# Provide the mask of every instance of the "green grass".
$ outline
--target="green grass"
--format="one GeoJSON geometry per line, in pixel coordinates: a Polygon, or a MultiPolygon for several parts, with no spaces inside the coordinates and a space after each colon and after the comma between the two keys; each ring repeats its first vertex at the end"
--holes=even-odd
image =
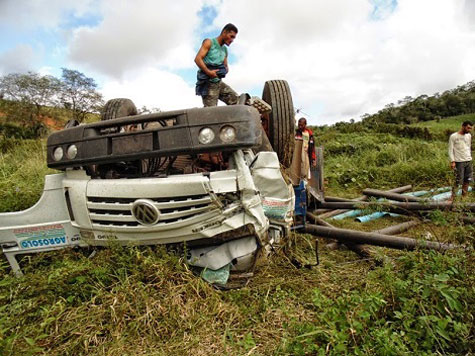
{"type": "Polygon", "coordinates": [[[423,122],[419,122],[410,126],[427,127],[434,136],[442,140],[448,140],[448,137],[450,134],[459,130],[463,122],[468,120],[474,122],[475,122],[475,114],[468,114],[452,117],[443,118],[439,120],[432,120],[423,122]]]}
{"type": "MultiPolygon", "coordinates": [[[[464,353],[473,343],[470,337],[473,314],[473,253],[456,252],[444,255],[433,252],[387,252],[381,263],[360,261],[348,251],[321,251],[321,265],[310,270],[297,270],[281,252],[258,267],[256,275],[247,287],[222,293],[192,274],[179,258],[168,254],[161,248],[112,248],[102,250],[91,260],[81,252],[64,251],[34,256],[24,263],[25,276],[19,279],[6,274],[5,263],[2,268],[0,354],[97,355],[149,355],[218,354],[241,355],[249,354],[280,355],[331,354],[401,354],[443,352],[464,353]]],[[[297,242],[299,258],[312,259],[305,236],[300,235],[297,242]]]]}
{"type": "MultiPolygon", "coordinates": [[[[346,249],[329,250],[324,239],[319,240],[320,266],[298,269],[290,261],[297,260],[305,264],[315,263],[314,238],[310,235],[294,234],[269,258],[260,262],[247,286],[238,290],[218,291],[192,273],[181,257],[167,252],[163,247],[111,247],[97,250],[95,257],[89,258],[91,250],[64,250],[23,257],[21,264],[25,276],[14,278],[5,259],[0,260],[0,355],[343,355],[464,355],[474,351],[475,283],[475,228],[460,224],[460,213],[436,211],[427,216],[430,221],[403,234],[416,238],[425,238],[429,232],[433,240],[472,246],[472,249],[450,251],[444,254],[423,250],[411,252],[372,247],[375,258],[363,260],[346,249]]],[[[421,188],[440,187],[452,182],[446,163],[446,142],[413,140],[382,134],[343,134],[329,130],[316,139],[326,147],[325,168],[328,195],[358,196],[365,187],[388,188],[408,184],[421,188]]],[[[44,175],[54,171],[46,169],[44,141],[3,141],[0,161],[1,211],[24,209],[33,204],[41,194],[44,175]]],[[[369,224],[360,224],[348,219],[330,222],[340,227],[370,231],[405,221],[407,217],[381,219],[369,224]]]]}
{"type": "Polygon", "coordinates": [[[427,141],[396,137],[386,134],[366,133],[340,134],[336,133],[317,138],[317,142],[324,146],[325,158],[325,178],[327,182],[327,190],[332,195],[352,196],[365,188],[388,189],[403,185],[411,184],[415,187],[428,188],[450,185],[453,178],[447,160],[447,143],[437,140],[427,141]]]}
{"type": "Polygon", "coordinates": [[[58,173],[46,167],[46,145],[44,140],[21,140],[5,139],[0,136],[0,212],[23,210],[33,205],[40,198],[43,188],[45,175],[51,173],[58,173]]]}
{"type": "Polygon", "coordinates": [[[288,346],[293,355],[325,354],[320,345],[330,346],[330,354],[349,353],[360,355],[376,354],[381,355],[405,355],[430,353],[443,350],[447,352],[460,353],[468,352],[464,344],[471,331],[470,322],[463,313],[472,308],[468,305],[473,297],[469,284],[459,288],[467,276],[462,260],[454,256],[443,256],[434,252],[413,255],[408,254],[397,257],[397,262],[386,263],[366,274],[364,288],[350,289],[336,296],[327,292],[325,288],[314,288],[313,300],[315,319],[308,323],[297,323],[296,328],[301,335],[288,346]]]}
{"type": "Polygon", "coordinates": [[[449,129],[454,131],[458,130],[463,122],[467,120],[475,122],[475,114],[468,114],[464,115],[459,115],[459,116],[443,118],[439,120],[433,120],[421,122],[412,125],[414,126],[423,127],[427,127],[436,130],[442,130],[449,129]]]}

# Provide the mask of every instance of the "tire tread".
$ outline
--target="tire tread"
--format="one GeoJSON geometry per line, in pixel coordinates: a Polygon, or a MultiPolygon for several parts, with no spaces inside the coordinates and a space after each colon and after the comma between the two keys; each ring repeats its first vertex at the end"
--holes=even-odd
{"type": "Polygon", "coordinates": [[[284,166],[288,166],[290,163],[290,154],[289,150],[292,146],[292,138],[294,133],[295,127],[294,111],[292,99],[288,83],[284,80],[272,80],[265,83],[262,96],[263,100],[272,106],[272,111],[269,116],[269,139],[281,162],[284,166]]]}

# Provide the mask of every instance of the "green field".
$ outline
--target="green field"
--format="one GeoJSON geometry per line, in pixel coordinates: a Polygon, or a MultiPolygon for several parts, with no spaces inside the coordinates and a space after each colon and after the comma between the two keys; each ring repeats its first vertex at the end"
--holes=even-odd
{"type": "MultiPolygon", "coordinates": [[[[296,268],[293,259],[305,264],[315,264],[314,237],[295,233],[271,256],[256,267],[255,275],[244,288],[227,291],[218,291],[192,273],[181,257],[169,253],[162,247],[101,248],[92,259],[88,257],[92,251],[63,250],[24,258],[21,264],[25,274],[21,279],[13,277],[4,258],[0,265],[0,355],[372,355],[464,355],[474,353],[475,281],[475,228],[460,223],[461,212],[436,211],[426,216],[429,221],[403,234],[420,239],[424,238],[466,246],[443,254],[421,250],[411,252],[372,247],[373,257],[365,260],[345,249],[331,250],[324,239],[319,239],[319,265],[311,268],[296,268]]],[[[317,142],[324,146],[326,194],[356,198],[365,187],[388,189],[412,183],[414,190],[440,187],[452,184],[452,176],[448,166],[446,141],[442,139],[414,139],[376,132],[340,133],[335,128],[316,133],[317,142]]],[[[54,172],[46,168],[43,141],[19,141],[0,139],[1,212],[24,209],[36,202],[41,193],[44,175],[54,172]]],[[[370,231],[415,218],[403,217],[382,218],[366,225],[347,219],[331,223],[337,226],[370,231]]],[[[457,129],[466,116],[421,123],[434,134],[457,129]]]]}
{"type": "Polygon", "coordinates": [[[475,114],[468,114],[464,115],[459,115],[459,116],[443,118],[439,120],[434,120],[416,123],[412,125],[416,126],[427,127],[436,130],[443,130],[448,129],[456,131],[464,121],[468,120],[469,121],[475,122],[475,114]]]}
{"type": "Polygon", "coordinates": [[[420,122],[413,124],[413,126],[420,127],[426,127],[436,134],[446,134],[449,132],[454,132],[460,130],[461,124],[465,121],[471,121],[475,123],[475,114],[467,114],[465,115],[461,115],[453,117],[444,118],[439,120],[435,120],[420,122]]]}

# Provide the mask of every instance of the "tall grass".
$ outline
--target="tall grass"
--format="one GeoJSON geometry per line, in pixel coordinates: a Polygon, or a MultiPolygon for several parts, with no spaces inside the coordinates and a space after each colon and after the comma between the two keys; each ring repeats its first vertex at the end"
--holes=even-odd
{"type": "Polygon", "coordinates": [[[325,175],[328,191],[335,194],[354,194],[364,188],[370,187],[377,188],[389,188],[409,184],[423,188],[431,188],[441,186],[450,185],[453,179],[447,156],[447,144],[438,140],[430,141],[400,138],[389,135],[370,133],[364,134],[334,134],[330,140],[323,136],[320,141],[324,146],[325,158],[325,175]]]}
{"type": "Polygon", "coordinates": [[[55,171],[47,168],[46,161],[46,146],[44,140],[21,140],[9,139],[0,137],[0,212],[23,210],[33,205],[40,197],[43,189],[44,181],[44,176],[49,173],[54,173],[55,171]]]}

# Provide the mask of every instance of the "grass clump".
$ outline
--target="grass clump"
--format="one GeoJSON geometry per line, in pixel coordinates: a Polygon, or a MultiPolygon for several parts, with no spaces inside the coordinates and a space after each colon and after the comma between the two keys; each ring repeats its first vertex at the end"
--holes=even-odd
{"type": "MultiPolygon", "coordinates": [[[[353,354],[360,355],[399,355],[444,353],[457,354],[467,354],[473,345],[473,305],[474,301],[473,288],[474,278],[466,264],[461,261],[468,256],[452,255],[442,255],[435,252],[416,252],[405,254],[394,261],[367,273],[365,289],[349,290],[338,296],[328,295],[324,289],[314,288],[312,301],[315,319],[310,323],[295,323],[290,327],[296,335],[289,344],[286,351],[294,355],[318,354],[327,355],[353,354]]],[[[473,254],[467,257],[473,262],[473,254]]]]}

